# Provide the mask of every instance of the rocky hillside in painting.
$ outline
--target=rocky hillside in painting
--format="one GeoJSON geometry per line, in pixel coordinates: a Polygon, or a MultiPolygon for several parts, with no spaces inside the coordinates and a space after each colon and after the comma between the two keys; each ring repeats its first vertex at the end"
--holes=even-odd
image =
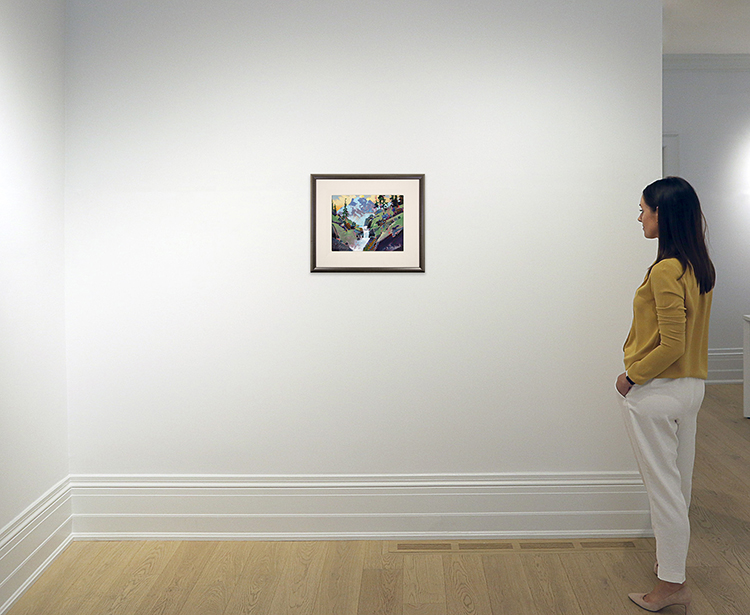
{"type": "Polygon", "coordinates": [[[370,240],[363,250],[386,251],[399,251],[403,250],[403,207],[389,207],[384,210],[371,216],[366,220],[365,225],[369,227],[370,231],[370,240]]]}

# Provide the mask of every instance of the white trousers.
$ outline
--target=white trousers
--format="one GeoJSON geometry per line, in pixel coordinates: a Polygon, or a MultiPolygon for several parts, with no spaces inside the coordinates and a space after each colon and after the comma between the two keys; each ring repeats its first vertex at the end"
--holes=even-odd
{"type": "Polygon", "coordinates": [[[690,504],[694,461],[697,417],[705,393],[705,381],[694,378],[654,379],[643,385],[634,385],[623,400],[623,412],[625,423],[650,502],[651,520],[656,542],[659,580],[682,584],[686,579],[685,572],[690,536],[688,512],[690,504]]]}

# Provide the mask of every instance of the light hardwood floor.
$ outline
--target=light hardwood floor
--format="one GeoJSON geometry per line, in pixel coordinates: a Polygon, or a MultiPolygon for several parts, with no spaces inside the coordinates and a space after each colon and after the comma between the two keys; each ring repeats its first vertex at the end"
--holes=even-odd
{"type": "MultiPolygon", "coordinates": [[[[487,541],[479,542],[434,541],[429,543],[395,542],[73,542],[12,608],[8,615],[100,615],[129,614],[236,615],[240,614],[413,615],[493,614],[498,615],[612,615],[644,613],[626,598],[629,591],[647,591],[653,584],[654,545],[652,539],[630,540],[487,541]]],[[[742,390],[740,385],[709,385],[699,422],[688,577],[695,595],[690,611],[698,615],[750,615],[750,420],[742,418],[742,390]]],[[[662,610],[664,614],[683,613],[682,606],[662,610]]]]}

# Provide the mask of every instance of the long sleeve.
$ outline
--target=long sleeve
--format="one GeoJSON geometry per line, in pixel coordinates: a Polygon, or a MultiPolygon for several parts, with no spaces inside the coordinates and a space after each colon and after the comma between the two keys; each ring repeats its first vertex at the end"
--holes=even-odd
{"type": "Polygon", "coordinates": [[[653,302],[648,314],[645,319],[648,324],[652,324],[654,310],[659,343],[652,347],[641,357],[632,362],[627,371],[629,377],[635,382],[640,384],[660,375],[683,356],[686,346],[686,293],[681,267],[678,261],[670,259],[659,263],[652,269],[649,281],[653,302]]]}

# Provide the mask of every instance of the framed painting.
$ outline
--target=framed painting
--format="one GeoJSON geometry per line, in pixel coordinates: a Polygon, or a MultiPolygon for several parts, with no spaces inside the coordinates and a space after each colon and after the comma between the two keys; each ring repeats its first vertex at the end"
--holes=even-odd
{"type": "Polygon", "coordinates": [[[424,175],[311,175],[311,272],[424,272],[424,175]]]}

